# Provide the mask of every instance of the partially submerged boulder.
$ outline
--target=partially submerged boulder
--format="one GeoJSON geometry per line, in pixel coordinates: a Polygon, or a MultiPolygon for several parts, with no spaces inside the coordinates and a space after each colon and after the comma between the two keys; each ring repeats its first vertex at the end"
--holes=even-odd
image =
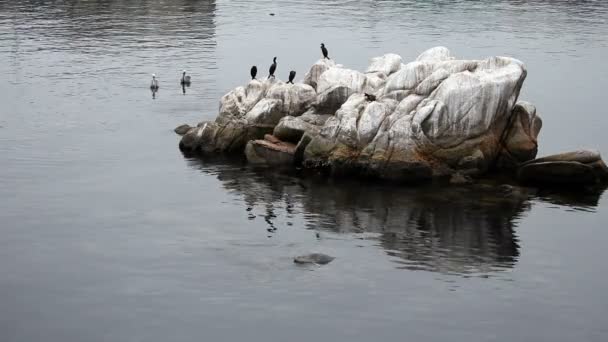
{"type": "Polygon", "coordinates": [[[324,73],[327,70],[333,67],[336,67],[336,63],[333,60],[324,58],[317,61],[305,75],[303,83],[309,85],[316,90],[318,82],[320,75],[324,73]]]}
{"type": "Polygon", "coordinates": [[[535,183],[540,184],[544,183],[565,184],[595,184],[606,183],[608,180],[608,168],[601,159],[599,152],[587,150],[580,150],[578,151],[570,152],[543,157],[525,163],[518,169],[517,174],[518,180],[527,183],[535,183]]]}
{"type": "Polygon", "coordinates": [[[284,142],[271,135],[265,135],[264,140],[252,140],[248,142],[245,150],[245,154],[249,163],[253,164],[274,165],[292,165],[294,162],[294,154],[297,147],[293,144],[288,142],[284,142]]]}
{"type": "Polygon", "coordinates": [[[335,257],[320,253],[313,253],[304,255],[294,257],[294,263],[301,264],[311,264],[324,265],[329,263],[335,259],[335,257]]]}

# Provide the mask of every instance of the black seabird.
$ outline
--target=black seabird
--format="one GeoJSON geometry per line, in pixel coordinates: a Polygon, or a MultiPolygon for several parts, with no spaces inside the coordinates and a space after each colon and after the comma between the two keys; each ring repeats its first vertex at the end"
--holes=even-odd
{"type": "Polygon", "coordinates": [[[328,56],[328,51],[325,46],[324,43],[321,43],[321,48],[323,55],[324,58],[329,59],[331,59],[328,56]]]}
{"type": "Polygon", "coordinates": [[[257,68],[254,64],[254,66],[252,66],[250,72],[252,79],[252,80],[256,78],[257,72],[257,68]]]}
{"type": "Polygon", "coordinates": [[[274,73],[276,69],[277,65],[276,61],[277,57],[274,57],[273,60],[273,62],[269,69],[269,74],[268,78],[273,77],[274,79],[274,73]]]}
{"type": "Polygon", "coordinates": [[[293,81],[296,75],[296,72],[292,70],[289,74],[289,78],[287,83],[289,83],[293,84],[293,81]]]}

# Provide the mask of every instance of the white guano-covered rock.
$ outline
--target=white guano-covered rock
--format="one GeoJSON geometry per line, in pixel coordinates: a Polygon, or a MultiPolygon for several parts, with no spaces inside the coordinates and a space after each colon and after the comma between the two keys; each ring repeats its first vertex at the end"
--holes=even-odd
{"type": "Polygon", "coordinates": [[[417,57],[416,61],[435,62],[445,61],[455,59],[451,55],[450,49],[440,46],[429,49],[425,51],[417,57]]]}
{"type": "Polygon", "coordinates": [[[316,92],[311,86],[304,84],[287,84],[277,79],[272,78],[261,81],[257,80],[250,81],[247,86],[234,88],[220,99],[219,114],[214,123],[208,124],[196,134],[185,134],[180,144],[181,148],[189,150],[199,150],[210,153],[221,152],[241,152],[249,140],[262,138],[266,134],[271,133],[281,118],[291,115],[295,116],[300,115],[310,108],[316,100],[316,92]]]}
{"type": "Polygon", "coordinates": [[[336,111],[352,94],[361,93],[368,91],[367,86],[367,77],[362,73],[354,70],[334,67],[329,69],[321,74],[318,81],[317,90],[317,100],[315,106],[319,112],[332,113],[336,111]]]}
{"type": "Polygon", "coordinates": [[[330,68],[337,67],[336,63],[330,59],[320,59],[315,63],[305,75],[303,83],[309,85],[315,89],[317,88],[318,81],[321,74],[330,68]]]}
{"type": "Polygon", "coordinates": [[[387,76],[395,72],[400,69],[402,62],[402,57],[396,54],[391,53],[378,57],[372,58],[370,64],[367,69],[365,73],[382,73],[387,76]]]}
{"type": "MultiPolygon", "coordinates": [[[[527,73],[523,63],[515,59],[506,57],[495,57],[484,60],[455,60],[447,49],[440,47],[424,52],[416,61],[403,65],[388,77],[382,89],[376,91],[380,97],[378,101],[368,102],[359,94],[352,94],[336,113],[336,118],[328,120],[318,135],[312,139],[305,152],[304,165],[328,165],[333,168],[344,168],[394,178],[406,178],[426,177],[430,174],[439,176],[460,171],[466,174],[480,174],[496,162],[503,150],[502,144],[514,140],[516,136],[503,136],[513,117],[522,115],[520,110],[514,111],[520,90],[527,73]]],[[[541,122],[533,115],[528,115],[529,121],[522,122],[528,135],[535,141],[541,122]]],[[[536,155],[536,145],[521,145],[520,153],[527,160],[536,155]]]]}
{"type": "MultiPolygon", "coordinates": [[[[324,167],[336,173],[351,172],[391,179],[412,180],[459,173],[463,175],[481,174],[494,166],[515,168],[536,156],[538,136],[542,123],[533,105],[516,101],[528,71],[520,60],[507,57],[494,57],[482,60],[458,60],[446,47],[436,47],[421,53],[415,61],[404,63],[400,56],[392,53],[373,58],[364,73],[339,66],[332,60],[323,59],[316,62],[304,77],[304,83],[291,85],[274,79],[252,81],[227,93],[221,100],[219,114],[215,122],[188,130],[181,145],[206,151],[242,151],[249,140],[259,140],[266,134],[272,133],[281,140],[295,145],[294,162],[305,167],[324,167]]],[[[252,159],[268,148],[267,143],[251,143],[249,150],[252,159]]]]}

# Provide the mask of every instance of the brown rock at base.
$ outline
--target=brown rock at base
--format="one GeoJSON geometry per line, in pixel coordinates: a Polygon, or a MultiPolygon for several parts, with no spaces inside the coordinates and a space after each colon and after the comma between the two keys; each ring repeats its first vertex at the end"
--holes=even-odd
{"type": "Polygon", "coordinates": [[[518,169],[517,176],[520,181],[531,183],[583,184],[594,184],[603,183],[608,180],[608,168],[603,162],[599,153],[595,151],[583,150],[575,151],[542,157],[525,163],[518,169]]]}
{"type": "Polygon", "coordinates": [[[280,141],[279,139],[266,133],[263,140],[252,140],[248,142],[245,149],[245,153],[248,161],[253,164],[264,165],[292,165],[294,161],[294,156],[296,148],[295,144],[280,141]]]}

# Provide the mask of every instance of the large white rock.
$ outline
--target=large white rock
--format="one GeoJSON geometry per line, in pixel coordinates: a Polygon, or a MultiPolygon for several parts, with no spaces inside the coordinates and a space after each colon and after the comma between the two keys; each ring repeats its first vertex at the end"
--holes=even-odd
{"type": "Polygon", "coordinates": [[[481,173],[495,165],[517,165],[535,157],[537,148],[536,139],[542,123],[531,103],[516,103],[527,72],[521,61],[506,57],[494,57],[483,60],[457,60],[446,47],[436,47],[423,52],[415,61],[404,64],[400,55],[388,54],[372,59],[365,73],[345,68],[328,59],[318,60],[307,73],[302,84],[287,84],[279,80],[253,80],[245,86],[236,88],[222,97],[216,122],[187,131],[182,140],[184,148],[199,148],[205,151],[243,151],[247,141],[263,138],[264,134],[273,132],[278,138],[298,144],[296,158],[306,167],[328,167],[335,171],[352,171],[393,179],[419,179],[459,172],[465,174],[481,173]]]}
{"type": "Polygon", "coordinates": [[[365,92],[368,91],[367,86],[367,78],[365,74],[354,70],[334,67],[327,70],[320,75],[317,86],[317,100],[315,106],[320,112],[329,113],[334,113],[352,94],[365,92]]]}
{"type": "Polygon", "coordinates": [[[396,54],[391,53],[378,57],[372,58],[370,64],[367,69],[365,73],[374,73],[378,72],[382,73],[387,76],[395,72],[400,69],[402,62],[402,57],[396,54]]]}
{"type": "Polygon", "coordinates": [[[331,68],[336,67],[336,63],[332,60],[323,58],[317,61],[305,75],[303,83],[311,86],[316,90],[319,78],[322,73],[331,68]]]}
{"type": "MultiPolygon", "coordinates": [[[[511,142],[516,145],[518,136],[514,133],[523,129],[534,143],[540,127],[535,111],[506,138],[503,134],[512,123],[510,119],[515,116],[524,117],[520,109],[514,115],[514,110],[521,87],[526,76],[526,70],[522,62],[509,57],[495,57],[484,60],[455,60],[446,48],[435,48],[421,54],[417,61],[403,65],[389,76],[384,87],[377,92],[380,96],[378,101],[367,102],[360,94],[350,96],[336,113],[336,119],[327,121],[316,138],[312,139],[305,154],[305,165],[327,165],[382,174],[383,169],[389,170],[390,178],[427,176],[429,174],[440,175],[457,171],[468,173],[481,173],[493,165],[503,150],[502,144],[511,142]]],[[[519,144],[519,155],[529,160],[536,155],[536,145],[519,144]]]]}
{"type": "Polygon", "coordinates": [[[263,80],[251,80],[246,87],[241,86],[232,90],[220,99],[219,114],[214,123],[210,123],[196,133],[185,134],[180,145],[184,149],[199,149],[205,152],[225,152],[242,151],[248,141],[252,139],[260,139],[266,134],[271,133],[282,117],[289,116],[295,116],[300,115],[310,108],[316,100],[316,92],[312,87],[306,84],[288,84],[273,78],[263,80]]]}
{"type": "Polygon", "coordinates": [[[436,62],[450,60],[455,59],[451,55],[451,51],[447,48],[442,46],[438,46],[427,50],[421,54],[417,57],[416,61],[421,61],[436,62]]]}

